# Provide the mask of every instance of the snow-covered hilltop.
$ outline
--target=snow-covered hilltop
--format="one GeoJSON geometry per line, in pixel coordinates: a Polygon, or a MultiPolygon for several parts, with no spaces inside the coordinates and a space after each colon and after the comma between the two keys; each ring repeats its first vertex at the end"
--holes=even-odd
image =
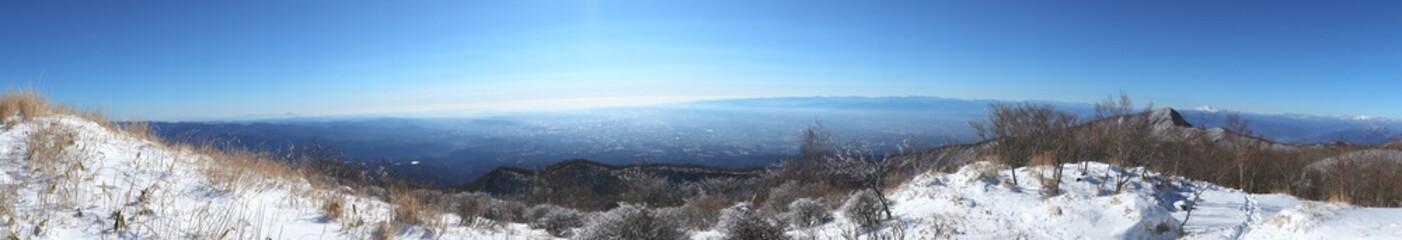
{"type": "Polygon", "coordinates": [[[0,239],[368,239],[377,237],[455,239],[502,238],[543,238],[549,236],[543,231],[529,229],[522,224],[508,224],[493,228],[464,227],[453,214],[438,214],[423,217],[428,223],[416,226],[397,226],[390,224],[398,206],[335,187],[320,186],[294,174],[281,175],[275,170],[258,170],[257,162],[239,162],[203,149],[167,146],[79,117],[63,115],[54,115],[17,121],[0,129],[0,207],[0,239]],[[329,208],[327,203],[335,203],[341,207],[329,208]]]}

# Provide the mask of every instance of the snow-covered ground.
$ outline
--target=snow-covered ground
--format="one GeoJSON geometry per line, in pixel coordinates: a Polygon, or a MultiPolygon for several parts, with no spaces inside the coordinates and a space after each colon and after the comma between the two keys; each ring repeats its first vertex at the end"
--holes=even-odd
{"type": "MultiPolygon", "coordinates": [[[[382,222],[390,221],[392,206],[378,199],[347,194],[331,194],[330,190],[316,188],[304,179],[285,179],[252,172],[237,182],[246,186],[234,188],[206,177],[209,171],[236,171],[232,169],[220,169],[210,157],[188,149],[179,149],[158,144],[75,117],[56,116],[36,118],[0,129],[0,195],[0,239],[126,239],[370,239],[382,222]],[[28,156],[30,135],[43,132],[72,132],[71,144],[57,160],[41,164],[28,156]],[[320,210],[326,196],[345,198],[345,218],[332,220],[320,210]]],[[[395,228],[391,234],[399,238],[456,239],[508,238],[544,238],[549,235],[542,231],[529,229],[522,224],[510,224],[497,228],[461,227],[455,215],[443,214],[438,225],[395,228]]]]}
{"type": "Polygon", "coordinates": [[[1051,167],[1018,168],[1018,185],[1011,184],[1011,172],[984,162],[975,162],[954,173],[932,173],[919,176],[890,194],[896,202],[892,209],[898,220],[874,231],[860,232],[839,213],[833,222],[810,229],[800,229],[789,232],[796,236],[812,236],[818,239],[841,238],[858,232],[863,238],[901,236],[907,239],[1186,239],[1402,239],[1402,208],[1367,208],[1305,200],[1282,194],[1250,194],[1204,182],[1168,177],[1167,185],[1157,186],[1165,176],[1149,172],[1146,179],[1137,176],[1138,169],[1125,169],[1094,162],[1086,163],[1084,174],[1080,163],[1064,165],[1066,178],[1061,181],[1062,194],[1047,198],[1037,176],[1051,176],[1051,167]],[[1122,173],[1131,173],[1123,190],[1116,195],[1114,188],[1122,173]],[[1202,192],[1190,217],[1183,206],[1193,202],[1196,192],[1202,192]]]}
{"type": "MultiPolygon", "coordinates": [[[[0,240],[13,236],[22,239],[369,239],[381,223],[390,221],[392,206],[378,199],[350,194],[334,194],[303,180],[254,175],[239,182],[245,187],[231,188],[207,177],[210,171],[221,171],[211,158],[193,150],[163,146],[75,117],[60,116],[39,118],[0,128],[0,225],[0,240]],[[30,135],[56,130],[73,132],[71,143],[61,160],[39,164],[28,155],[30,135]],[[339,219],[330,219],[320,210],[326,196],[342,197],[354,212],[339,219]]],[[[1115,183],[1129,170],[1098,163],[1064,165],[1066,176],[1060,183],[1063,193],[1046,198],[1038,176],[1050,176],[1050,167],[1018,168],[1018,185],[1011,184],[1012,171],[979,161],[952,173],[929,173],[918,176],[890,193],[896,219],[873,231],[858,230],[838,211],[833,221],[810,228],[790,230],[789,235],[801,238],[827,239],[903,237],[907,239],[1275,239],[1402,239],[1402,209],[1369,208],[1302,200],[1287,195],[1247,193],[1202,182],[1148,173],[1146,177],[1130,174],[1123,191],[1114,194],[1115,183]],[[1196,205],[1190,217],[1183,206],[1196,205]],[[1189,204],[1200,191],[1197,204],[1189,204]]],[[[462,227],[454,215],[442,214],[440,223],[399,229],[391,234],[398,238],[457,239],[549,239],[547,233],[514,223],[497,228],[462,227]]],[[[693,238],[708,239],[724,237],[717,231],[693,232],[693,238]]]]}

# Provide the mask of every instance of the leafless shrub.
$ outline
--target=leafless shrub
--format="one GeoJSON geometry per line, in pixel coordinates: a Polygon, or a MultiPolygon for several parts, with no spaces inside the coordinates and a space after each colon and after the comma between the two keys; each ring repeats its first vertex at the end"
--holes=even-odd
{"type": "Polygon", "coordinates": [[[679,230],[680,226],[673,220],[660,217],[655,211],[642,206],[627,204],[621,204],[620,206],[609,211],[598,215],[585,226],[579,235],[579,239],[591,240],[600,239],[650,239],[669,240],[682,239],[686,237],[684,233],[679,230]]]}
{"type": "Polygon", "coordinates": [[[879,209],[885,214],[885,218],[890,218],[892,214],[889,207],[891,204],[884,191],[887,186],[888,180],[892,173],[891,162],[892,157],[889,155],[877,157],[872,154],[865,144],[856,144],[842,149],[833,156],[829,157],[827,164],[829,178],[840,179],[852,184],[864,192],[876,195],[873,199],[877,201],[879,209]]]}
{"type": "Polygon", "coordinates": [[[784,233],[786,224],[782,219],[776,218],[753,208],[749,203],[743,202],[721,211],[720,220],[717,225],[719,229],[727,234],[726,239],[753,240],[782,239],[789,239],[784,233]]]}
{"type": "Polygon", "coordinates": [[[798,199],[810,198],[819,198],[836,195],[850,191],[846,189],[840,189],[826,181],[811,182],[804,184],[794,181],[788,181],[771,189],[764,201],[764,209],[774,211],[783,211],[793,202],[798,199]]]}
{"type": "Polygon", "coordinates": [[[528,223],[532,220],[526,215],[527,206],[521,202],[503,200],[495,198],[484,193],[459,193],[450,197],[454,203],[449,205],[453,212],[461,218],[461,225],[472,226],[487,223],[491,223],[497,226],[507,223],[515,222],[520,223],[528,223]]]}
{"type": "Polygon", "coordinates": [[[788,211],[785,215],[790,219],[787,221],[797,227],[804,228],[822,224],[832,220],[832,216],[828,209],[819,201],[807,198],[801,198],[794,201],[788,205],[788,211]]]}
{"type": "Polygon", "coordinates": [[[476,225],[482,217],[488,207],[487,206],[492,199],[485,194],[479,193],[462,193],[462,194],[453,195],[456,203],[454,213],[458,215],[461,219],[461,224],[469,226],[476,225]]]}
{"type": "Polygon", "coordinates": [[[553,205],[543,204],[531,207],[525,211],[525,215],[528,220],[528,225],[533,228],[544,229],[553,236],[562,237],[566,237],[571,229],[577,228],[583,226],[584,220],[584,215],[576,210],[553,205]]]}
{"type": "Polygon", "coordinates": [[[854,193],[845,201],[841,209],[846,216],[853,222],[866,229],[873,229],[880,225],[880,223],[890,218],[889,215],[883,214],[883,202],[889,202],[889,199],[883,200],[883,197],[869,190],[863,190],[854,193]]]}
{"type": "Polygon", "coordinates": [[[665,206],[674,206],[680,204],[682,196],[674,188],[665,177],[643,171],[641,168],[635,168],[626,172],[621,176],[623,181],[624,189],[622,196],[622,201],[633,203],[649,204],[665,206]]]}
{"type": "Polygon", "coordinates": [[[729,198],[721,196],[706,194],[699,195],[684,199],[684,204],[680,206],[658,209],[658,213],[669,219],[675,220],[683,229],[694,230],[700,230],[711,229],[715,225],[719,218],[719,211],[737,202],[729,198]]]}
{"type": "Polygon", "coordinates": [[[1402,152],[1398,152],[1379,150],[1371,150],[1346,154],[1322,163],[1317,169],[1313,169],[1314,176],[1313,181],[1319,186],[1315,197],[1334,202],[1343,202],[1365,206],[1386,207],[1397,207],[1402,206],[1402,152]]]}

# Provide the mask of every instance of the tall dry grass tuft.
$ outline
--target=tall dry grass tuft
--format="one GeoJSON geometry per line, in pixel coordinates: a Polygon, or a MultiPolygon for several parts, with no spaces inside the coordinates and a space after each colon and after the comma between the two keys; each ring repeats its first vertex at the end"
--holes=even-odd
{"type": "Polygon", "coordinates": [[[51,122],[35,128],[26,139],[25,159],[22,163],[23,168],[35,176],[32,182],[27,180],[20,183],[19,189],[29,184],[39,184],[38,206],[42,209],[69,209],[89,200],[81,183],[85,179],[90,177],[92,173],[86,170],[91,167],[85,160],[87,157],[81,155],[83,151],[77,149],[78,132],[73,129],[51,122]]]}
{"type": "Polygon", "coordinates": [[[0,186],[0,224],[10,225],[10,219],[13,219],[15,214],[14,207],[17,202],[19,197],[18,190],[13,187],[15,186],[0,186]]]}
{"type": "Polygon", "coordinates": [[[372,233],[371,239],[380,240],[388,240],[393,239],[393,237],[397,235],[397,231],[395,227],[391,223],[387,222],[381,222],[376,225],[376,229],[372,233]]]}
{"type": "Polygon", "coordinates": [[[76,138],[76,133],[69,129],[50,123],[39,128],[29,135],[25,142],[28,147],[25,155],[26,157],[25,165],[32,170],[37,170],[37,172],[56,175],[60,173],[61,165],[65,162],[67,157],[65,154],[69,146],[75,144],[76,138]]]}
{"type": "Polygon", "coordinates": [[[332,195],[326,197],[323,199],[321,209],[322,212],[328,220],[336,220],[341,218],[344,213],[345,206],[344,208],[345,203],[344,199],[339,196],[332,195]]]}
{"type": "Polygon", "coordinates": [[[270,180],[282,180],[305,179],[299,172],[290,167],[283,161],[279,161],[267,155],[240,149],[220,149],[211,144],[206,144],[192,148],[195,153],[208,157],[209,161],[204,164],[204,175],[211,186],[216,190],[228,192],[238,192],[246,190],[261,190],[267,188],[259,185],[270,180]]]}
{"type": "Polygon", "coordinates": [[[392,219],[397,223],[414,225],[423,223],[423,218],[425,215],[423,206],[416,195],[411,191],[392,187],[390,195],[390,202],[393,207],[393,214],[392,219]]]}
{"type": "Polygon", "coordinates": [[[109,129],[114,129],[115,124],[107,120],[101,108],[82,108],[64,104],[53,104],[34,87],[24,87],[7,89],[0,98],[0,121],[8,125],[12,125],[18,122],[44,116],[56,114],[63,114],[78,117],[98,124],[109,129]]]}
{"type": "Polygon", "coordinates": [[[156,143],[160,143],[164,141],[161,137],[156,135],[151,131],[149,122],[140,121],[138,122],[129,122],[117,125],[119,130],[131,136],[141,139],[156,143]]]}
{"type": "Polygon", "coordinates": [[[26,87],[17,89],[8,89],[0,98],[0,120],[2,120],[8,125],[13,125],[16,121],[23,120],[27,120],[32,118],[49,114],[51,106],[46,98],[33,87],[26,87]]]}

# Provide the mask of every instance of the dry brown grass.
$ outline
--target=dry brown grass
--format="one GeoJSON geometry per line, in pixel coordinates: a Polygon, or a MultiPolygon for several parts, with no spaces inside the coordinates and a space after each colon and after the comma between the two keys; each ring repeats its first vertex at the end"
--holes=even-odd
{"type": "Polygon", "coordinates": [[[345,204],[344,198],[337,194],[329,194],[323,199],[321,208],[322,214],[329,220],[337,220],[341,219],[344,214],[345,210],[345,204]]]}
{"type": "Polygon", "coordinates": [[[46,98],[33,87],[17,88],[12,88],[7,90],[0,99],[0,116],[8,125],[12,125],[17,120],[27,120],[35,117],[47,115],[52,107],[46,98]],[[13,119],[9,118],[18,115],[18,119],[13,119]]]}
{"type": "Polygon", "coordinates": [[[13,219],[15,214],[13,207],[14,207],[18,198],[18,190],[10,187],[0,187],[0,224],[10,225],[10,219],[13,219]]]}
{"type": "Polygon", "coordinates": [[[56,204],[62,207],[68,207],[79,201],[77,183],[81,178],[86,167],[82,160],[72,154],[70,150],[76,143],[77,133],[72,130],[53,123],[49,123],[34,130],[26,140],[27,147],[24,164],[25,168],[38,176],[38,183],[43,184],[42,188],[41,205],[56,204]]]}
{"type": "Polygon", "coordinates": [[[163,142],[163,139],[152,132],[148,122],[140,121],[138,122],[130,122],[118,125],[118,130],[124,132],[130,136],[157,143],[163,142]]]}
{"type": "Polygon", "coordinates": [[[267,155],[240,149],[220,149],[211,144],[205,144],[198,147],[192,147],[186,148],[198,154],[208,157],[209,162],[201,162],[204,166],[203,172],[208,182],[214,190],[229,192],[238,192],[248,190],[260,191],[268,189],[263,185],[271,180],[285,180],[308,179],[291,167],[284,161],[280,161],[267,155]]]}
{"type": "Polygon", "coordinates": [[[75,145],[76,133],[66,128],[50,123],[39,128],[29,135],[26,141],[27,148],[25,165],[38,172],[56,175],[60,173],[61,166],[67,159],[66,153],[69,146],[75,145]]]}
{"type": "MultiPolygon", "coordinates": [[[[58,114],[69,115],[87,120],[109,129],[114,129],[115,124],[107,120],[100,108],[81,108],[70,105],[52,103],[34,87],[24,87],[20,88],[11,88],[5,91],[0,98],[0,121],[6,125],[13,125],[20,121],[30,120],[34,118],[58,114]]],[[[148,134],[140,134],[144,136],[148,134]]]]}
{"type": "Polygon", "coordinates": [[[399,189],[391,189],[390,204],[393,205],[393,219],[395,223],[410,224],[421,224],[425,215],[423,206],[416,195],[410,191],[399,189]]]}
{"type": "Polygon", "coordinates": [[[373,233],[372,239],[379,240],[387,240],[392,239],[397,234],[397,230],[391,223],[387,222],[380,222],[377,226],[373,233]]]}

